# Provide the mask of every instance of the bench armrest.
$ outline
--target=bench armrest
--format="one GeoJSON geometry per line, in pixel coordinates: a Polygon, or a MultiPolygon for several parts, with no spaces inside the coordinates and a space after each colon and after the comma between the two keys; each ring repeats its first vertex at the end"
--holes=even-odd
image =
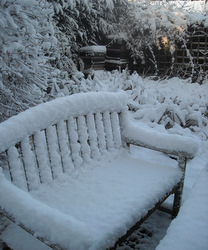
{"type": "Polygon", "coordinates": [[[124,127],[122,135],[123,139],[127,144],[131,144],[147,148],[165,153],[179,156],[192,159],[193,158],[194,158],[198,150],[198,145],[197,141],[190,137],[178,135],[176,134],[164,134],[153,129],[149,128],[145,128],[133,123],[134,122],[127,122],[124,127]]]}

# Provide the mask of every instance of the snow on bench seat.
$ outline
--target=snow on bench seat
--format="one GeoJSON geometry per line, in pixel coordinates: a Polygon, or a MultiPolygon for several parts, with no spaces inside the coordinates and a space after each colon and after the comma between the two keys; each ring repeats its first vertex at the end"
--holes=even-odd
{"type": "Polygon", "coordinates": [[[173,186],[181,179],[181,172],[176,166],[176,162],[164,156],[161,159],[163,163],[159,168],[156,163],[146,160],[139,160],[122,150],[115,154],[113,159],[102,160],[92,164],[88,169],[83,168],[81,172],[70,177],[62,176],[50,184],[43,184],[36,190],[30,192],[32,198],[28,195],[23,194],[22,190],[9,190],[9,193],[5,193],[4,188],[5,183],[1,181],[0,186],[1,206],[8,211],[12,209],[21,211],[16,218],[16,220],[23,221],[25,225],[32,229],[38,234],[41,232],[40,236],[45,236],[52,242],[57,243],[68,249],[105,249],[113,244],[119,236],[123,235],[129,227],[130,227],[150,210],[169,190],[173,186]],[[20,207],[16,207],[16,200],[22,201],[20,207]]]}

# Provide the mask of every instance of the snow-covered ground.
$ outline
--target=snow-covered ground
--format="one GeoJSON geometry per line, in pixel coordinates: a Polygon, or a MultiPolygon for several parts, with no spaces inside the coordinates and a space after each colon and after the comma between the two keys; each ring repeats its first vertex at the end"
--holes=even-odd
{"type": "MultiPolygon", "coordinates": [[[[95,73],[94,78],[85,80],[82,78],[78,87],[77,85],[78,90],[82,92],[95,91],[123,91],[127,92],[129,99],[129,105],[133,111],[130,111],[132,117],[138,125],[151,128],[162,133],[177,134],[188,136],[193,138],[198,141],[199,149],[195,158],[188,161],[185,182],[182,207],[178,216],[171,225],[171,220],[169,216],[161,212],[157,212],[146,221],[140,229],[133,234],[126,244],[125,244],[118,249],[141,249],[148,250],[155,249],[158,245],[158,250],[167,249],[174,249],[172,242],[179,245],[177,249],[190,250],[190,242],[186,238],[191,237],[191,245],[197,247],[193,249],[205,250],[204,246],[208,246],[208,194],[207,190],[208,176],[207,172],[208,150],[208,81],[200,85],[189,80],[183,80],[176,78],[161,80],[155,80],[152,78],[143,78],[136,74],[130,75],[126,72],[121,73],[100,71],[95,73]],[[164,240],[159,245],[159,241],[165,236],[164,240]],[[167,236],[166,230],[170,223],[167,236]]],[[[6,242],[15,250],[22,249],[39,249],[43,250],[48,248],[38,241],[12,224],[11,224],[1,233],[1,238],[6,242]]],[[[142,154],[135,147],[131,149],[133,154],[142,154]]],[[[7,224],[6,220],[2,219],[0,230],[7,224]]],[[[143,155],[149,154],[149,151],[143,151],[143,155]]],[[[158,157],[154,154],[148,157],[158,157]]]]}

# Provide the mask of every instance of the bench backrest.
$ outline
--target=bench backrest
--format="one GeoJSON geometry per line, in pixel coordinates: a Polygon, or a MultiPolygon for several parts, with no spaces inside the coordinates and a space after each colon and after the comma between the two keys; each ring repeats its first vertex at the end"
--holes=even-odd
{"type": "Polygon", "coordinates": [[[7,178],[11,180],[14,184],[23,189],[29,191],[38,187],[39,183],[49,183],[61,173],[66,173],[70,174],[84,163],[89,163],[93,159],[98,159],[107,152],[115,149],[119,149],[122,145],[121,134],[120,130],[121,116],[123,117],[126,111],[126,107],[127,102],[125,94],[121,93],[109,93],[99,92],[95,93],[76,94],[71,96],[61,98],[36,106],[17,115],[0,124],[0,142],[1,162],[4,162],[3,166],[3,170],[7,178]]]}

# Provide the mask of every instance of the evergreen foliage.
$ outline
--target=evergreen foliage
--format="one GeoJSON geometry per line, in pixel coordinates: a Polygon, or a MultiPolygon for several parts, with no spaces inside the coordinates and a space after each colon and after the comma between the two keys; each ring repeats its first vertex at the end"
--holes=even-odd
{"type": "Polygon", "coordinates": [[[51,71],[51,68],[48,63],[53,57],[57,40],[54,35],[54,29],[52,23],[52,16],[53,11],[50,5],[44,1],[38,0],[40,1],[33,0],[29,1],[25,0],[2,0],[0,3],[0,11],[1,15],[0,24],[0,78],[0,98],[1,102],[0,115],[0,121],[38,103],[43,95],[42,91],[47,90],[47,79],[51,71]]]}

